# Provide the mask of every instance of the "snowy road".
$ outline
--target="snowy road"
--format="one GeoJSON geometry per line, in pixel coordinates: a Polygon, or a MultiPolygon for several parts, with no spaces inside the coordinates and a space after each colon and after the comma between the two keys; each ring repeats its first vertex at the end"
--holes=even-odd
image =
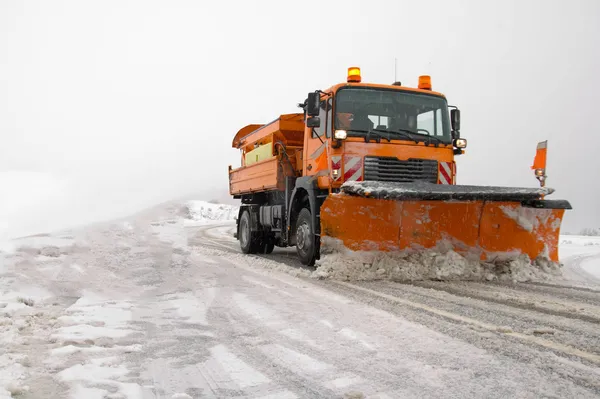
{"type": "Polygon", "coordinates": [[[0,385],[23,398],[362,398],[442,397],[447,398],[600,397],[600,344],[597,333],[600,320],[600,288],[592,285],[573,287],[538,284],[503,284],[422,282],[408,285],[389,281],[350,282],[310,279],[292,251],[277,250],[265,257],[242,255],[231,235],[232,225],[186,226],[175,208],[157,208],[121,221],[99,225],[60,236],[28,238],[0,257],[3,293],[0,302],[2,341],[0,360],[0,385]]]}

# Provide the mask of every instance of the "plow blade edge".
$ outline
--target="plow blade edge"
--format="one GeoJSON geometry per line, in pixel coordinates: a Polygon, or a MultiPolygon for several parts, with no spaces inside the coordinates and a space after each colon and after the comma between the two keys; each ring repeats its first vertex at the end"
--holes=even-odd
{"type": "Polygon", "coordinates": [[[446,248],[451,245],[453,250],[464,256],[475,256],[484,261],[527,254],[532,261],[541,256],[558,263],[558,242],[564,210],[572,208],[566,200],[541,200],[539,196],[548,194],[551,190],[522,188],[463,186],[446,186],[423,183],[378,183],[362,182],[343,186],[340,193],[330,195],[321,206],[321,238],[329,237],[339,240],[348,248],[355,251],[389,251],[446,248]]]}

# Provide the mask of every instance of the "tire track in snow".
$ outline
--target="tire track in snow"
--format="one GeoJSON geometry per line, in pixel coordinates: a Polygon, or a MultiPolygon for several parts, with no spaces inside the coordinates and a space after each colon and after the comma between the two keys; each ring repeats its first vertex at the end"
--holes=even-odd
{"type": "MultiPolygon", "coordinates": [[[[556,284],[541,282],[525,282],[521,284],[527,285],[533,288],[537,287],[535,286],[550,288],[546,291],[554,290],[554,292],[564,293],[563,294],[576,292],[577,293],[591,293],[596,295],[600,295],[600,286],[597,286],[598,288],[569,285],[556,284]]],[[[587,299],[587,296],[582,297],[587,299]]],[[[593,297],[596,298],[596,296],[593,297]]]]}
{"type": "Polygon", "coordinates": [[[496,284],[483,284],[476,282],[465,283],[461,282],[446,282],[418,281],[409,285],[446,292],[455,295],[477,299],[537,312],[600,324],[600,306],[591,305],[587,303],[577,302],[571,299],[560,299],[555,296],[544,295],[527,291],[518,285],[509,286],[496,284]]]}
{"type": "Polygon", "coordinates": [[[600,354],[600,348],[597,344],[597,324],[577,319],[572,319],[559,316],[549,317],[548,313],[538,312],[534,309],[524,309],[504,304],[478,299],[468,295],[455,295],[442,290],[437,290],[415,286],[410,284],[392,283],[383,284],[376,286],[367,283],[362,286],[377,290],[412,301],[426,304],[430,306],[473,318],[499,326],[504,330],[516,331],[528,334],[542,335],[550,340],[578,348],[590,352],[600,354]]]}
{"type": "MultiPolygon", "coordinates": [[[[463,289],[452,287],[453,282],[414,282],[411,284],[401,284],[408,288],[413,287],[419,289],[422,287],[428,287],[437,284],[435,288],[456,295],[467,298],[474,297],[486,302],[496,303],[500,305],[504,305],[549,315],[552,316],[565,317],[590,323],[596,323],[600,322],[599,308],[595,306],[590,306],[585,304],[591,312],[591,314],[581,314],[574,306],[582,304],[580,303],[566,300],[567,304],[574,305],[569,308],[568,305],[563,307],[563,310],[554,308],[551,306],[533,306],[530,301],[514,298],[499,299],[498,297],[488,293],[489,289],[507,290],[511,289],[496,283],[463,282],[458,284],[465,284],[463,289]]],[[[514,289],[519,295],[531,295],[531,293],[527,292],[526,287],[522,285],[522,289],[514,289]]],[[[568,294],[574,287],[567,286],[562,295],[568,298],[568,294]]],[[[589,289],[584,289],[585,295],[590,294],[595,295],[595,291],[589,293],[589,289]]],[[[547,330],[537,328],[542,333],[547,333],[547,330]]],[[[556,302],[556,298],[546,298],[556,302]]],[[[256,256],[262,258],[268,258],[268,256],[256,256]]],[[[505,327],[501,326],[496,327],[502,330],[505,327]]],[[[564,344],[557,342],[559,346],[564,344]]],[[[329,281],[336,282],[334,279],[329,281]]],[[[227,242],[236,242],[232,240],[227,242]]],[[[424,295],[421,291],[419,294],[424,295]]]]}
{"type": "MultiPolygon", "coordinates": [[[[283,317],[274,307],[250,298],[246,294],[234,293],[233,298],[236,306],[242,313],[231,311],[230,316],[238,320],[232,325],[245,325],[250,327],[254,337],[260,337],[257,343],[250,339],[263,354],[270,359],[268,363],[277,364],[279,368],[287,370],[303,381],[314,389],[318,386],[325,390],[322,394],[332,395],[327,390],[336,391],[334,396],[344,394],[338,391],[347,388],[358,383],[362,383],[361,389],[374,391],[375,384],[381,388],[386,384],[382,381],[370,382],[352,372],[356,368],[346,365],[339,367],[342,359],[338,358],[332,344],[336,344],[335,336],[329,336],[331,332],[317,329],[312,324],[299,322],[291,324],[288,317],[283,317]],[[317,340],[319,336],[330,338],[317,340]],[[303,329],[299,326],[308,326],[303,329]],[[253,320],[248,320],[248,316],[253,320]]],[[[337,332],[339,336],[351,342],[357,341],[357,334],[346,327],[337,332]]],[[[354,351],[350,350],[345,353],[349,355],[354,351]]]]}
{"type": "Polygon", "coordinates": [[[333,283],[374,296],[379,297],[388,301],[423,311],[458,323],[470,325],[492,332],[501,332],[505,335],[511,337],[549,349],[556,351],[569,356],[575,356],[593,363],[600,365],[600,355],[594,353],[588,352],[566,345],[551,341],[545,339],[516,332],[504,330],[502,326],[492,324],[444,310],[420,303],[415,302],[377,291],[372,289],[341,281],[335,281],[333,283]]]}
{"type": "Polygon", "coordinates": [[[596,253],[590,254],[583,254],[573,255],[565,259],[564,262],[567,267],[564,272],[569,275],[570,279],[577,280],[582,284],[596,286],[597,288],[600,283],[600,278],[590,273],[582,267],[582,263],[589,260],[594,259],[600,258],[600,254],[596,253]]]}
{"type": "MultiPolygon", "coordinates": [[[[284,351],[294,351],[296,345],[292,343],[293,339],[279,333],[283,328],[290,327],[270,309],[264,306],[258,306],[249,300],[242,294],[230,290],[227,295],[218,299],[209,315],[212,325],[216,327],[216,334],[222,342],[227,342],[230,350],[235,353],[237,357],[268,378],[270,382],[255,392],[246,389],[245,395],[274,395],[278,392],[286,392],[286,396],[308,398],[336,397],[336,393],[300,374],[295,366],[279,362],[275,367],[273,351],[269,350],[275,342],[284,351]],[[252,317],[262,321],[253,321],[252,317]]],[[[302,353],[308,352],[302,348],[302,353]]]]}
{"type": "Polygon", "coordinates": [[[314,268],[309,268],[303,265],[298,259],[294,248],[285,248],[275,247],[274,251],[270,254],[243,254],[236,239],[232,236],[228,237],[222,234],[211,234],[211,230],[218,230],[226,228],[231,229],[231,224],[226,224],[222,225],[209,225],[199,229],[194,229],[193,235],[189,241],[191,246],[203,247],[210,246],[216,249],[223,250],[250,258],[271,260],[277,262],[296,268],[300,268],[310,270],[314,270],[314,268]]]}

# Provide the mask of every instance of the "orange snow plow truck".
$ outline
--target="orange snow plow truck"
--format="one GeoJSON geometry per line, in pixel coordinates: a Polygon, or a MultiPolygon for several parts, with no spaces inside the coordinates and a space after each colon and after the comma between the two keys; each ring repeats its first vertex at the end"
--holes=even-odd
{"type": "Polygon", "coordinates": [[[300,107],[304,112],[284,115],[265,125],[253,124],[242,128],[234,137],[232,147],[241,150],[241,166],[235,169],[229,166],[230,195],[241,200],[236,236],[244,253],[271,253],[274,248],[294,246],[302,263],[312,266],[329,243],[342,244],[352,251],[392,251],[434,249],[441,243],[450,243],[456,252],[478,257],[483,261],[507,254],[526,254],[532,260],[542,257],[558,263],[558,238],[564,210],[572,208],[566,200],[546,200],[553,190],[544,187],[545,163],[534,171],[542,186],[533,188],[457,185],[455,157],[464,154],[467,142],[460,135],[460,110],[449,105],[443,94],[433,91],[430,76],[420,76],[417,88],[403,86],[398,82],[388,85],[361,82],[360,68],[349,68],[346,81],[323,91],[310,92],[300,107]]]}

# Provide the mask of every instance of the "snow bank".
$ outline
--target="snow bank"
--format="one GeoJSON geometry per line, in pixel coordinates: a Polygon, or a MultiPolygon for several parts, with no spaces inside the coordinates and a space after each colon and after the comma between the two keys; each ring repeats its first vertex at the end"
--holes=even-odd
{"type": "Polygon", "coordinates": [[[380,280],[385,279],[397,281],[436,280],[506,280],[519,281],[548,280],[561,275],[560,270],[560,265],[552,262],[547,259],[539,259],[533,262],[525,255],[519,255],[509,256],[500,261],[490,262],[483,262],[463,256],[452,250],[452,246],[440,244],[439,248],[417,252],[408,250],[393,252],[367,251],[352,251],[343,245],[341,241],[324,236],[321,255],[321,259],[317,263],[317,268],[311,277],[320,278],[328,278],[348,281],[359,280],[380,280]]]}
{"type": "Polygon", "coordinates": [[[235,220],[238,214],[239,207],[230,205],[218,204],[198,200],[194,201],[188,201],[185,205],[184,210],[185,224],[188,226],[198,226],[210,224],[213,224],[235,220]]]}

